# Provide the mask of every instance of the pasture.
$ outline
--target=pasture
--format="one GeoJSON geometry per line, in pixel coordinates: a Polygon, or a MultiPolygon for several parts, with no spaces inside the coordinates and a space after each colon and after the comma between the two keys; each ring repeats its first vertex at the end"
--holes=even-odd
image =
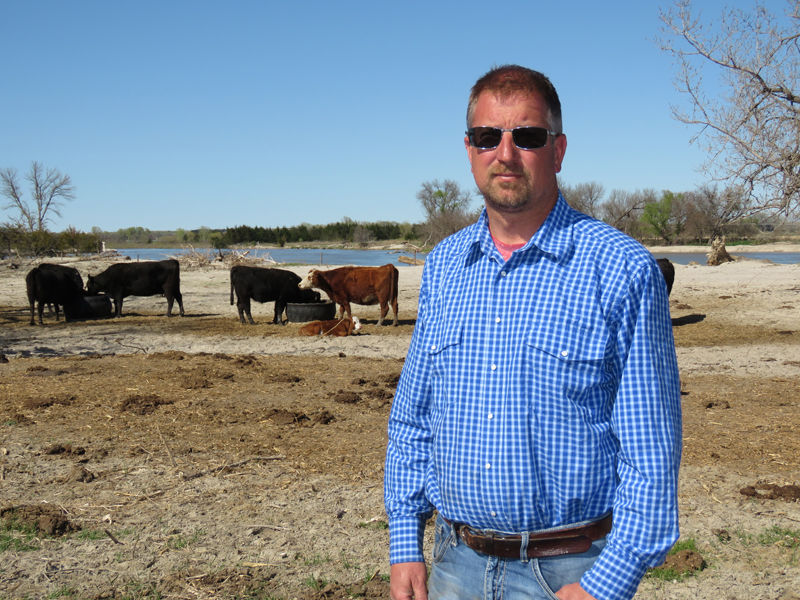
{"type": "MultiPolygon", "coordinates": [[[[9,361],[0,363],[0,598],[263,599],[388,598],[388,534],[382,503],[382,479],[386,421],[415,318],[420,267],[400,269],[399,326],[377,326],[378,307],[352,306],[364,325],[358,336],[324,339],[298,337],[299,324],[270,325],[272,304],[253,305],[254,326],[239,324],[236,307],[229,304],[228,270],[214,266],[195,269],[180,267],[186,317],[164,318],[164,298],[126,298],[126,317],[66,323],[45,316],[45,327],[28,325],[23,272],[0,268],[0,351],[9,361]]],[[[737,598],[797,600],[800,596],[800,299],[800,267],[747,261],[714,268],[677,265],[671,307],[682,380],[685,440],[681,478],[681,537],[706,563],[705,569],[684,577],[647,576],[637,599],[737,598]]],[[[100,270],[94,263],[79,263],[81,275],[100,270]]],[[[292,268],[303,277],[307,268],[292,268]]]]}

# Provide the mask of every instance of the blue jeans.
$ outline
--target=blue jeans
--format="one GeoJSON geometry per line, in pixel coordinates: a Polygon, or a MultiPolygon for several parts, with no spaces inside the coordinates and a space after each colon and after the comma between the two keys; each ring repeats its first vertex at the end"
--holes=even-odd
{"type": "Polygon", "coordinates": [[[445,522],[439,514],[435,524],[435,540],[432,566],[428,584],[429,600],[554,600],[556,591],[566,584],[578,582],[583,574],[590,568],[605,545],[605,538],[595,541],[590,549],[585,553],[535,559],[517,560],[498,558],[477,552],[466,546],[456,534],[453,527],[445,522]]]}

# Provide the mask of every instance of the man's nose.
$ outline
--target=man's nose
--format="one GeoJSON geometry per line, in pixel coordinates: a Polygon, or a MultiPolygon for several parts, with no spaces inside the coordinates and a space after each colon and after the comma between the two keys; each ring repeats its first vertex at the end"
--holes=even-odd
{"type": "Polygon", "coordinates": [[[516,159],[518,155],[518,149],[514,143],[512,132],[508,131],[502,133],[500,142],[496,150],[497,159],[504,162],[512,161],[516,159]]]}

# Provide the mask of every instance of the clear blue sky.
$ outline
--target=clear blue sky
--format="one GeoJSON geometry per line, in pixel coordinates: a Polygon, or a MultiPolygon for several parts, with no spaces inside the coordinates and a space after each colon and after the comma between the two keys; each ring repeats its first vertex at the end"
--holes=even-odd
{"type": "MultiPolygon", "coordinates": [[[[568,149],[561,177],[570,184],[597,181],[608,190],[667,189],[682,191],[703,183],[701,150],[689,144],[691,131],[671,118],[670,103],[683,102],[673,88],[674,66],[657,45],[659,2],[561,2],[513,1],[494,3],[468,1],[342,2],[187,1],[4,0],[0,14],[0,167],[15,167],[23,177],[34,159],[71,176],[77,195],[51,223],[51,230],[142,226],[151,230],[246,225],[267,227],[331,223],[346,217],[359,221],[422,221],[416,194],[424,180],[454,179],[466,190],[475,191],[462,142],[468,91],[476,79],[496,64],[518,63],[546,72],[561,96],[568,149]]],[[[705,17],[717,17],[725,5],[752,6],[751,2],[702,1],[705,17]]],[[[0,221],[7,221],[10,213],[0,210],[0,221]]]]}

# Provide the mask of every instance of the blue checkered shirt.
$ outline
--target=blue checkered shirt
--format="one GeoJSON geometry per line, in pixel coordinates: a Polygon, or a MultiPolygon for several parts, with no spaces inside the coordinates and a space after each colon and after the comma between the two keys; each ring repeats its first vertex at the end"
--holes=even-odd
{"type": "Polygon", "coordinates": [[[492,242],[485,211],[477,222],[441,242],[427,257],[420,288],[417,322],[390,415],[385,477],[385,502],[390,525],[390,562],[423,561],[422,540],[425,522],[435,508],[447,519],[477,528],[513,533],[558,527],[598,518],[613,510],[613,528],[603,552],[580,584],[597,599],[631,598],[647,568],[659,564],[678,536],[677,481],[681,449],[680,388],[666,287],[658,267],[646,248],[613,228],[571,209],[561,197],[533,238],[505,263],[492,242]]]}

